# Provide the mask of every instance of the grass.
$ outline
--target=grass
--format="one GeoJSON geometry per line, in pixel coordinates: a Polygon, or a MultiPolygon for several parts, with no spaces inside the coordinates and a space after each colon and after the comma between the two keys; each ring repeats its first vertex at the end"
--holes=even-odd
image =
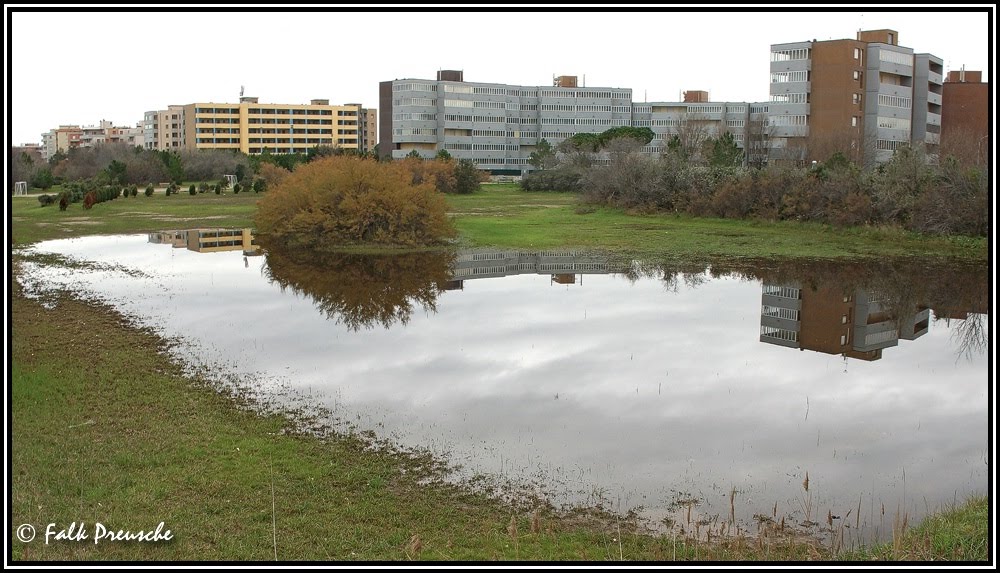
{"type": "MultiPolygon", "coordinates": [[[[702,257],[784,257],[841,258],[914,256],[952,257],[986,262],[989,250],[986,238],[923,236],[893,228],[839,228],[813,223],[750,221],[690,217],[686,215],[636,214],[617,209],[580,206],[576,194],[547,192],[525,193],[512,184],[483,185],[483,191],[470,195],[452,195],[447,198],[454,222],[460,233],[460,245],[525,249],[578,248],[608,250],[633,254],[702,257]]],[[[160,193],[118,199],[100,204],[87,212],[77,203],[62,213],[56,205],[42,207],[34,197],[12,197],[13,244],[26,244],[45,239],[97,234],[136,233],[203,226],[251,227],[259,194],[245,192],[239,193],[188,195],[185,191],[168,197],[160,193]]]]}
{"type": "Polygon", "coordinates": [[[753,221],[693,217],[688,215],[639,214],[613,208],[581,206],[575,194],[546,192],[521,193],[514,185],[484,186],[483,192],[469,196],[449,196],[449,203],[455,213],[455,223],[464,238],[472,245],[530,249],[575,247],[623,251],[638,255],[668,254],[685,256],[857,258],[925,255],[987,260],[987,239],[929,237],[890,228],[838,228],[816,223],[753,221]]]}
{"type": "Polygon", "coordinates": [[[90,210],[84,210],[81,203],[71,204],[64,213],[55,205],[42,207],[35,197],[11,197],[12,239],[14,245],[30,244],[42,240],[101,234],[143,233],[181,228],[212,227],[252,227],[252,219],[260,194],[242,192],[236,195],[230,192],[218,195],[211,192],[191,196],[185,187],[182,193],[166,196],[161,190],[146,198],[141,189],[136,197],[122,197],[96,205],[90,210]]]}
{"type": "Polygon", "coordinates": [[[839,556],[841,560],[860,561],[951,561],[984,562],[991,558],[989,531],[987,525],[990,521],[990,505],[988,496],[972,497],[961,504],[947,508],[923,520],[919,526],[907,530],[900,525],[906,521],[906,515],[895,519],[899,527],[894,528],[894,537],[892,542],[865,547],[839,556]]]}
{"type": "MultiPolygon", "coordinates": [[[[505,503],[473,491],[444,484],[429,458],[372,448],[363,436],[333,433],[322,437],[298,431],[296,423],[310,420],[292,412],[263,414],[249,399],[199,377],[187,375],[162,352],[168,343],[150,331],[133,327],[113,309],[60,292],[46,293],[43,302],[26,296],[17,281],[21,258],[15,251],[10,288],[11,370],[11,525],[32,524],[42,536],[27,544],[12,539],[12,560],[147,560],[470,561],[658,561],[971,560],[987,560],[988,499],[983,498],[927,520],[892,544],[839,554],[814,542],[785,536],[734,537],[712,542],[645,534],[638,524],[598,512],[559,512],[541,502],[505,503]],[[65,527],[74,522],[120,529],[149,530],[162,521],[175,537],[167,543],[43,543],[47,523],[65,527]]],[[[823,243],[849,244],[851,236],[877,245],[881,230],[824,232],[820,227],[630,215],[606,208],[578,216],[573,195],[553,193],[525,194],[499,184],[471,197],[448,197],[465,244],[539,248],[581,246],[742,253],[780,239],[783,231],[808,241],[800,252],[789,242],[774,250],[808,254],[828,251],[823,243]]],[[[61,214],[55,206],[41,208],[35,198],[12,198],[13,244],[101,233],[131,233],[202,226],[250,227],[258,194],[188,194],[117,199],[84,212],[78,204],[61,214]]],[[[949,241],[911,237],[917,253],[952,253],[949,241]]],[[[976,239],[956,252],[974,259],[984,248],[976,239]]]]}

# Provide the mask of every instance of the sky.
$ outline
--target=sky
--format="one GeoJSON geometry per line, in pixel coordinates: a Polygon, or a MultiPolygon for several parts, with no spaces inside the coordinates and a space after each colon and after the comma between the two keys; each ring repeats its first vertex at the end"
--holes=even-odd
{"type": "Polygon", "coordinates": [[[685,90],[706,90],[713,101],[767,101],[770,44],[855,37],[857,30],[890,28],[898,32],[900,45],[943,58],[946,72],[962,68],[982,71],[984,81],[990,81],[990,57],[994,49],[987,4],[942,7],[924,6],[888,12],[866,11],[864,6],[824,8],[787,6],[746,8],[721,5],[689,5],[685,8],[572,6],[517,8],[506,5],[458,7],[356,5],[352,8],[220,5],[215,8],[143,5],[47,8],[38,12],[16,10],[37,5],[6,4],[5,47],[7,145],[41,142],[41,133],[62,124],[88,126],[108,119],[118,126],[136,126],[147,111],[196,102],[236,103],[242,91],[264,103],[307,103],[312,99],[329,99],[331,104],[356,103],[377,109],[379,81],[408,78],[434,79],[439,69],[463,70],[465,81],[533,86],[550,85],[554,76],[577,75],[582,86],[632,88],[634,101],[680,101],[685,90]]]}

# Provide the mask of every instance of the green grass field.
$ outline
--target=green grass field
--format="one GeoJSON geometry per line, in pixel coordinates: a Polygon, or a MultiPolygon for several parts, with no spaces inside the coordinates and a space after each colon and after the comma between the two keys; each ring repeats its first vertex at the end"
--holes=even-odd
{"type": "MultiPolygon", "coordinates": [[[[989,247],[986,238],[928,237],[891,228],[838,228],[814,223],[747,221],[672,215],[629,214],[618,209],[583,207],[573,193],[525,193],[512,184],[484,185],[480,194],[448,196],[451,215],[460,235],[461,246],[492,246],[527,249],[570,248],[601,249],[643,255],[755,257],[812,257],[837,258],[913,256],[941,256],[986,261],[989,247]]],[[[25,244],[44,239],[96,234],[130,233],[194,227],[251,227],[258,194],[244,192],[237,194],[162,195],[128,197],[102,203],[87,211],[78,203],[61,213],[56,205],[41,207],[36,198],[20,197],[12,199],[13,244],[25,244]]]]}
{"type": "MultiPolygon", "coordinates": [[[[756,561],[857,560],[984,561],[989,558],[987,498],[975,499],[903,534],[895,542],[848,553],[808,540],[777,536],[758,539],[739,537],[709,544],[688,539],[644,534],[633,522],[598,513],[560,513],[540,502],[507,503],[442,483],[429,459],[373,450],[358,436],[334,435],[323,439],[295,431],[295,417],[257,414],[244,399],[216,391],[207,381],[185,375],[162,352],[166,342],[152,332],[133,327],[113,310],[63,292],[46,293],[42,301],[26,296],[16,279],[27,256],[14,251],[11,290],[12,552],[14,560],[48,560],[407,561],[756,561]],[[97,521],[116,529],[150,529],[163,521],[175,538],[165,543],[43,542],[47,523],[65,527],[75,521],[92,529],[97,521]],[[20,524],[32,524],[39,537],[27,544],[14,537],[20,524]]],[[[871,257],[880,253],[936,255],[986,260],[986,241],[921,238],[893,231],[829,229],[813,226],[632,215],[604,208],[578,215],[574,195],[554,193],[524,194],[509,186],[487,186],[481,194],[448,198],[464,245],[535,248],[582,247],[695,255],[847,256],[846,250],[871,257]]],[[[22,246],[39,240],[96,234],[147,232],[178,228],[251,226],[258,194],[182,195],[120,198],[85,211],[78,203],[63,213],[32,198],[12,198],[12,243],[22,246]]]]}

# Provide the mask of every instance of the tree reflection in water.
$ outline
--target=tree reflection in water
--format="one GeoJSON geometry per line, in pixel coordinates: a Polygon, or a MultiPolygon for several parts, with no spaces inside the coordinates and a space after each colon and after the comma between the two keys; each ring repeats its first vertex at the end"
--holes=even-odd
{"type": "Polygon", "coordinates": [[[370,329],[377,325],[388,328],[397,323],[406,324],[417,307],[436,313],[436,298],[449,280],[453,255],[447,252],[433,251],[398,254],[366,254],[321,252],[306,250],[285,250],[273,245],[263,245],[266,255],[265,276],[283,289],[288,288],[311,297],[328,318],[346,326],[352,330],[370,329]]]}

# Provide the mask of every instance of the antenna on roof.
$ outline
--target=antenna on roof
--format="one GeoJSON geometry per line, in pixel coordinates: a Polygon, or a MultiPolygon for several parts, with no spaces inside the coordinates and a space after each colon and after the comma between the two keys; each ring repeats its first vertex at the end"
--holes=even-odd
{"type": "Polygon", "coordinates": [[[245,86],[241,85],[240,93],[240,97],[242,98],[244,94],[244,87],[245,86]]]}

